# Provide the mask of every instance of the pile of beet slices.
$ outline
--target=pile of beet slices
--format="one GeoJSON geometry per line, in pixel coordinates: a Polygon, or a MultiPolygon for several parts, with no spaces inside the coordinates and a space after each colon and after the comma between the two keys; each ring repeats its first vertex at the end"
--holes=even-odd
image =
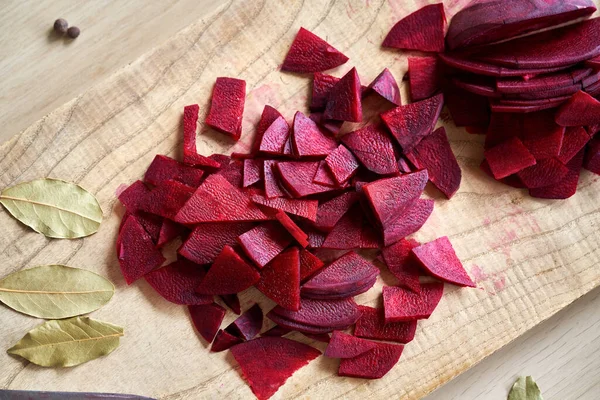
{"type": "MultiPolygon", "coordinates": [[[[444,283],[474,287],[446,236],[423,244],[407,237],[420,229],[434,210],[433,200],[420,198],[428,181],[449,199],[459,189],[461,173],[443,127],[434,128],[445,103],[457,125],[486,129],[484,171],[512,186],[527,187],[533,197],[566,198],[575,192],[581,166],[600,173],[600,140],[592,138],[600,126],[600,104],[594,97],[600,90],[600,45],[600,20],[594,19],[498,44],[489,44],[589,15],[596,10],[588,0],[556,1],[478,1],[457,13],[444,37],[446,20],[442,3],[426,6],[396,23],[385,39],[382,46],[430,53],[408,59],[411,103],[402,106],[398,84],[388,68],[363,87],[355,67],[339,78],[322,72],[348,62],[348,57],[314,34],[301,27],[282,65],[282,71],[312,74],[313,82],[309,116],[298,111],[291,122],[270,105],[265,105],[249,154],[203,156],[196,152],[196,129],[200,111],[198,105],[186,106],[183,115],[183,161],[157,154],[142,180],[133,183],[118,196],[125,209],[117,241],[117,256],[128,285],[143,277],[159,294],[172,303],[187,305],[197,331],[210,343],[212,352],[230,349],[258,399],[268,399],[297,370],[322,353],[309,345],[281,337],[294,330],[318,341],[329,342],[324,355],[341,359],[338,375],[373,379],[383,377],[398,361],[405,345],[414,338],[418,320],[430,317],[441,298],[444,283]],[[395,279],[395,286],[383,286],[383,308],[360,306],[352,298],[372,288],[384,264],[395,279]],[[271,322],[263,333],[263,311],[257,303],[242,313],[237,294],[253,286],[277,305],[265,314],[271,322]],[[379,117],[364,123],[363,100],[377,95],[383,105],[379,117]],[[177,261],[164,266],[163,246],[181,238],[177,261]],[[221,330],[226,310],[219,302],[241,316],[221,330]]],[[[204,123],[236,140],[241,138],[246,87],[244,80],[218,77],[204,123]]]]}

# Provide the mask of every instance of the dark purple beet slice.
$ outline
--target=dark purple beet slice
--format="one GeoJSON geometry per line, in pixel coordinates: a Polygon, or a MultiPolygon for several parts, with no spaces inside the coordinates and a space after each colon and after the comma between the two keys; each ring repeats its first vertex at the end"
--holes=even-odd
{"type": "Polygon", "coordinates": [[[262,328],[263,322],[263,314],[262,310],[258,304],[255,304],[241,315],[226,328],[227,332],[244,340],[251,340],[259,333],[262,328]]]}
{"type": "Polygon", "coordinates": [[[311,32],[301,27],[296,36],[288,52],[281,68],[282,71],[286,71],[302,73],[318,72],[328,70],[343,64],[349,59],[325,41],[311,32]]]}
{"type": "Polygon", "coordinates": [[[590,142],[587,150],[584,161],[584,167],[588,170],[596,174],[600,175],[600,139],[596,138],[590,142]]]}
{"type": "Polygon", "coordinates": [[[405,237],[418,231],[425,223],[433,211],[434,205],[434,201],[430,199],[418,199],[408,207],[399,215],[397,219],[389,223],[385,228],[383,232],[384,245],[388,246],[405,237]]]}
{"type": "Polygon", "coordinates": [[[471,58],[467,55],[463,55],[456,53],[442,53],[438,55],[442,61],[447,65],[457,69],[481,75],[497,77],[525,77],[541,75],[562,70],[573,65],[541,68],[525,68],[521,69],[509,68],[492,64],[471,58]]]}
{"type": "Polygon", "coordinates": [[[243,162],[237,159],[231,159],[227,162],[221,162],[222,167],[216,174],[222,176],[230,183],[235,187],[239,188],[243,188],[243,172],[244,166],[243,162]]]}
{"type": "Polygon", "coordinates": [[[368,88],[393,104],[397,106],[401,106],[401,99],[400,90],[398,86],[397,82],[389,70],[386,67],[370,84],[368,88]]]}
{"type": "Polygon", "coordinates": [[[260,269],[266,265],[287,247],[293,240],[292,236],[277,222],[266,222],[239,236],[238,241],[246,254],[260,269]]]}
{"type": "Polygon", "coordinates": [[[425,57],[408,57],[408,69],[411,99],[413,102],[426,99],[432,96],[438,92],[440,88],[439,79],[440,74],[439,70],[437,57],[429,56],[425,57]]]}
{"type": "Polygon", "coordinates": [[[354,331],[354,335],[359,337],[371,339],[391,341],[406,344],[413,340],[416,332],[417,324],[417,320],[402,322],[394,322],[386,323],[383,308],[375,308],[363,306],[358,306],[362,313],[356,324],[354,331]]]}
{"type": "Polygon", "coordinates": [[[443,105],[443,96],[440,94],[425,100],[398,107],[381,114],[382,119],[405,152],[409,152],[421,140],[432,132],[435,126],[443,105]]]}
{"type": "Polygon", "coordinates": [[[428,173],[429,179],[449,200],[456,193],[460,186],[462,174],[460,168],[448,141],[447,135],[444,127],[440,127],[430,135],[424,138],[413,148],[411,152],[405,154],[411,163],[418,169],[426,169],[428,173]]]}
{"type": "Polygon", "coordinates": [[[413,172],[411,167],[408,164],[407,160],[402,156],[401,155],[398,159],[398,164],[397,162],[398,168],[400,173],[404,173],[404,174],[413,172]]]}
{"type": "Polygon", "coordinates": [[[279,337],[262,337],[238,345],[232,348],[231,352],[241,368],[242,374],[247,381],[258,400],[267,400],[298,370],[306,365],[312,360],[321,355],[320,351],[302,343],[279,337]]]}
{"type": "Polygon", "coordinates": [[[215,303],[202,305],[192,305],[188,306],[192,321],[199,334],[208,342],[212,342],[216,335],[223,319],[226,313],[226,309],[215,303]]]}
{"type": "Polygon", "coordinates": [[[536,164],[536,160],[530,152],[524,145],[520,139],[514,137],[483,152],[493,174],[496,179],[501,179],[513,174],[523,169],[536,164]]]}
{"type": "Polygon", "coordinates": [[[355,192],[347,192],[319,205],[315,225],[319,229],[328,232],[332,230],[337,223],[350,208],[353,205],[358,201],[359,195],[355,192]]]}
{"type": "Polygon", "coordinates": [[[565,23],[592,14],[596,9],[592,1],[584,0],[538,1],[522,0],[512,1],[508,8],[505,2],[496,0],[472,1],[468,6],[459,11],[452,19],[448,29],[446,40],[449,49],[455,49],[470,46],[487,44],[516,37],[522,34],[565,23]]]}
{"type": "Polygon", "coordinates": [[[151,237],[137,220],[134,215],[129,215],[119,233],[116,244],[116,251],[122,273],[128,285],[150,272],[164,263],[165,259],[160,251],[156,249],[151,237]]]}
{"type": "Polygon", "coordinates": [[[284,117],[278,117],[263,134],[261,143],[259,149],[260,153],[279,155],[283,154],[284,146],[288,139],[289,135],[289,126],[284,117]]]}
{"type": "Polygon", "coordinates": [[[244,112],[246,81],[233,78],[218,77],[216,80],[212,95],[211,106],[205,121],[206,124],[217,130],[230,136],[232,139],[237,141],[241,137],[243,110],[244,112]]]}
{"type": "Polygon", "coordinates": [[[580,68],[570,71],[563,71],[537,77],[527,80],[511,78],[513,79],[499,79],[496,83],[496,88],[499,93],[524,93],[549,90],[559,87],[570,86],[580,81],[587,76],[591,74],[592,70],[591,68],[580,68]]]}
{"type": "Polygon", "coordinates": [[[492,98],[499,98],[503,95],[496,90],[496,80],[485,76],[475,75],[461,75],[450,78],[453,85],[464,90],[477,95],[492,98]]]}
{"type": "Polygon", "coordinates": [[[261,336],[265,336],[280,337],[285,335],[288,333],[292,332],[292,330],[278,325],[275,325],[270,329],[261,334],[261,336]]]}
{"type": "Polygon", "coordinates": [[[562,162],[555,158],[546,158],[548,159],[538,160],[536,165],[524,169],[516,173],[525,186],[530,189],[553,185],[559,182],[568,174],[569,170],[562,162]]]}
{"type": "Polygon", "coordinates": [[[421,244],[413,239],[400,239],[399,241],[383,249],[382,254],[383,259],[390,272],[396,277],[399,283],[397,286],[404,287],[416,292],[420,292],[421,287],[419,277],[422,273],[422,269],[412,255],[411,250],[421,244]]]}
{"type": "Polygon", "coordinates": [[[183,122],[183,162],[188,165],[195,166],[204,166],[214,168],[219,168],[220,164],[216,161],[210,159],[197,153],[196,142],[196,130],[199,111],[199,106],[196,104],[184,107],[183,122]]]}
{"type": "Polygon", "coordinates": [[[490,109],[488,103],[484,98],[480,96],[459,88],[450,86],[444,89],[444,101],[448,108],[456,126],[487,126],[490,121],[490,109]]]}
{"type": "Polygon", "coordinates": [[[576,193],[577,185],[579,180],[581,168],[583,164],[585,150],[582,149],[577,155],[570,160],[567,164],[569,171],[565,177],[560,181],[553,185],[538,188],[530,189],[529,193],[532,197],[548,199],[566,199],[572,196],[576,193]]]}
{"type": "Polygon", "coordinates": [[[572,85],[550,89],[550,90],[530,92],[525,93],[507,94],[503,95],[504,100],[505,99],[536,100],[543,99],[550,99],[560,97],[569,96],[579,91],[582,87],[581,83],[577,83],[572,85]]]}
{"type": "Polygon", "coordinates": [[[324,265],[323,261],[309,251],[304,249],[302,249],[299,254],[300,268],[300,277],[301,281],[304,281],[312,276],[316,272],[321,269],[324,265]]]}
{"type": "Polygon", "coordinates": [[[585,88],[585,92],[594,97],[598,97],[599,94],[600,96],[600,82],[597,82],[585,88]]]}
{"type": "Polygon", "coordinates": [[[237,242],[237,237],[250,230],[255,227],[255,223],[208,223],[196,226],[188,238],[183,244],[178,251],[184,257],[198,264],[208,264],[213,263],[225,245],[234,246],[237,242]]]}
{"type": "Polygon", "coordinates": [[[561,148],[565,131],[565,128],[558,125],[554,122],[554,110],[547,110],[525,115],[523,121],[522,141],[525,146],[537,160],[558,156],[561,148]]]}
{"type": "MultiPolygon", "coordinates": [[[[516,173],[499,180],[498,181],[515,188],[520,189],[526,188],[521,181],[516,173]]],[[[495,179],[493,174],[485,158],[480,165],[480,169],[490,177],[495,179]]]]}
{"type": "Polygon", "coordinates": [[[313,182],[313,179],[319,167],[319,161],[313,162],[278,162],[276,166],[284,186],[295,197],[303,197],[337,189],[335,188],[313,182]]]}
{"type": "Polygon", "coordinates": [[[356,174],[360,165],[358,161],[350,151],[343,145],[339,145],[338,148],[333,151],[326,157],[325,161],[337,184],[342,184],[350,179],[355,174],[356,174]]]}
{"type": "Polygon", "coordinates": [[[172,180],[180,182],[188,186],[198,187],[200,184],[205,171],[200,170],[179,162],[169,157],[161,155],[157,155],[146,172],[144,178],[145,181],[154,185],[159,185],[169,180],[172,180]]]}
{"type": "Polygon", "coordinates": [[[329,95],[323,117],[329,119],[343,121],[358,122],[362,121],[361,85],[356,68],[353,68],[337,82],[331,90],[329,95]]]}
{"type": "Polygon", "coordinates": [[[584,65],[587,66],[597,69],[600,67],[600,56],[596,56],[585,61],[584,65]]]}
{"type": "Polygon", "coordinates": [[[334,331],[324,354],[326,357],[335,358],[353,358],[362,354],[376,347],[376,343],[368,340],[362,339],[340,331],[334,331]]]}
{"type": "Polygon", "coordinates": [[[270,313],[266,316],[279,325],[291,331],[295,331],[300,332],[304,334],[323,334],[331,332],[337,329],[346,329],[349,327],[344,325],[338,327],[336,326],[315,326],[296,322],[278,315],[270,313]]]}
{"type": "Polygon", "coordinates": [[[256,203],[274,210],[281,210],[293,215],[301,217],[311,221],[315,221],[317,217],[318,205],[318,200],[297,199],[279,198],[269,199],[259,194],[257,194],[252,196],[252,200],[256,203]]]}
{"type": "Polygon", "coordinates": [[[524,120],[525,116],[522,114],[498,113],[492,113],[486,135],[485,148],[488,149],[498,145],[513,137],[523,137],[524,131],[524,120]]]}
{"type": "Polygon", "coordinates": [[[372,342],[377,344],[375,348],[356,357],[352,358],[346,358],[341,360],[338,372],[338,376],[345,376],[368,379],[379,379],[386,375],[394,366],[399,360],[404,349],[404,345],[387,344],[389,343],[372,342]]]}
{"type": "Polygon", "coordinates": [[[444,52],[444,30],[446,21],[443,4],[439,3],[423,7],[404,18],[394,25],[386,37],[382,45],[386,47],[408,50],[416,50],[434,52],[444,52]]]}
{"type": "MultiPolygon", "coordinates": [[[[310,109],[314,111],[315,110],[323,109],[326,107],[329,94],[331,90],[340,79],[331,75],[324,74],[319,72],[314,74],[311,100],[310,109]]],[[[318,123],[318,121],[314,121],[318,123]]]]}
{"type": "Polygon", "coordinates": [[[314,121],[298,111],[295,115],[294,119],[292,141],[295,154],[300,157],[325,157],[338,146],[334,138],[329,137],[322,132],[314,121]]]}
{"type": "MultiPolygon", "coordinates": [[[[278,306],[271,310],[267,315],[270,319],[273,314],[289,321],[318,328],[329,328],[329,330],[339,329],[341,330],[354,324],[360,316],[360,312],[357,305],[352,298],[337,300],[314,300],[302,298],[299,311],[291,311],[278,306]]],[[[324,333],[322,332],[308,332],[311,333],[324,333]]],[[[281,325],[280,321],[274,321],[276,322],[281,325]]]]}
{"type": "Polygon", "coordinates": [[[262,179],[264,167],[264,160],[260,159],[244,159],[243,178],[243,187],[248,187],[257,183],[261,181],[262,179]]]}
{"type": "Polygon", "coordinates": [[[367,169],[377,174],[384,175],[391,175],[398,173],[398,167],[395,159],[393,145],[389,136],[379,125],[368,125],[343,136],[341,140],[367,169]]]}
{"type": "Polygon", "coordinates": [[[320,248],[324,242],[326,237],[326,234],[319,230],[308,224],[301,224],[303,229],[308,236],[308,241],[309,243],[308,248],[314,249],[316,248],[320,248]]]}
{"type": "Polygon", "coordinates": [[[184,305],[192,305],[211,304],[213,301],[213,296],[197,294],[195,290],[206,275],[204,267],[183,259],[174,262],[164,267],[155,270],[145,275],[145,279],[154,289],[159,294],[164,298],[172,303],[184,305]]]}
{"type": "Polygon", "coordinates": [[[581,85],[584,89],[585,91],[586,89],[600,81],[600,70],[595,70],[581,80],[581,85]]]}
{"type": "Polygon", "coordinates": [[[275,173],[274,169],[277,162],[276,160],[264,160],[264,169],[263,173],[264,179],[264,184],[265,194],[268,199],[284,196],[284,192],[279,185],[279,181],[275,173]]]}
{"type": "Polygon", "coordinates": [[[314,183],[334,188],[339,186],[334,177],[330,169],[326,164],[325,160],[319,161],[319,166],[312,181],[314,183]]]}
{"type": "Polygon", "coordinates": [[[187,232],[187,229],[183,226],[176,223],[168,219],[164,219],[161,226],[157,242],[157,247],[160,248],[170,242],[177,237],[181,236],[187,232]]]}
{"type": "Polygon", "coordinates": [[[416,293],[406,289],[398,287],[383,287],[383,295],[385,318],[386,324],[397,322],[413,321],[419,319],[428,319],[437,306],[442,296],[444,285],[443,283],[426,283],[422,285],[420,293],[416,293]]]}
{"type": "Polygon", "coordinates": [[[308,236],[283,210],[278,210],[275,217],[280,223],[301,247],[304,248],[308,246],[308,236]]]}
{"type": "Polygon", "coordinates": [[[276,109],[266,104],[263,110],[258,124],[256,129],[256,133],[252,147],[251,153],[255,155],[259,151],[263,136],[265,132],[273,123],[277,119],[282,116],[276,109]]]}
{"type": "Polygon", "coordinates": [[[377,278],[375,276],[362,281],[357,283],[351,288],[347,290],[342,292],[338,292],[334,293],[326,290],[320,292],[316,292],[308,294],[304,297],[310,298],[316,300],[336,300],[348,298],[353,297],[368,291],[373,287],[376,282],[377,278]]]}
{"type": "Polygon", "coordinates": [[[569,100],[569,96],[548,99],[530,100],[502,100],[499,102],[491,102],[490,105],[491,111],[497,113],[521,113],[523,114],[536,112],[544,110],[553,109],[558,107],[562,104],[569,100]]]}
{"type": "Polygon", "coordinates": [[[562,144],[558,158],[563,164],[567,164],[589,141],[590,137],[586,131],[583,127],[570,127],[566,129],[562,144]]]}
{"type": "Polygon", "coordinates": [[[241,308],[240,301],[237,295],[238,294],[229,294],[227,295],[221,295],[219,296],[223,301],[234,313],[239,315],[241,312],[241,308]]]}
{"type": "Polygon", "coordinates": [[[225,246],[208,271],[205,277],[195,291],[201,294],[213,295],[234,294],[240,292],[257,283],[260,277],[259,273],[239,256],[231,246],[225,246]]]}
{"type": "Polygon", "coordinates": [[[584,126],[600,124],[600,102],[588,94],[582,91],[579,91],[573,95],[570,99],[561,106],[556,113],[555,117],[556,123],[562,126],[584,126]]]}
{"type": "Polygon", "coordinates": [[[238,344],[243,343],[242,339],[233,335],[229,333],[224,330],[219,330],[215,337],[211,347],[211,352],[220,352],[228,349],[238,344]]]}
{"type": "Polygon", "coordinates": [[[475,283],[471,280],[457,256],[447,236],[443,236],[435,240],[424,244],[411,249],[412,253],[420,263],[423,268],[431,275],[439,279],[456,285],[470,287],[475,287],[475,283]]]}
{"type": "Polygon", "coordinates": [[[338,222],[333,229],[327,236],[322,245],[323,248],[333,249],[348,250],[358,248],[363,249],[380,247],[380,241],[370,225],[360,204],[355,204],[338,222]]]}
{"type": "Polygon", "coordinates": [[[282,307],[296,312],[300,306],[300,253],[298,247],[293,247],[276,256],[261,272],[261,280],[255,285],[259,291],[282,307]]]}

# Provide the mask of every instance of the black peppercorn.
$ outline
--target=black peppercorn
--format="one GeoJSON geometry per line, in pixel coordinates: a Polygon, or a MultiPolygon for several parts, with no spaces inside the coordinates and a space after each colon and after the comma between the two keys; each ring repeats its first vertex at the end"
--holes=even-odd
{"type": "Polygon", "coordinates": [[[67,33],[68,36],[73,39],[77,38],[80,34],[80,29],[77,27],[73,26],[73,27],[68,28],[67,33]]]}
{"type": "Polygon", "coordinates": [[[53,28],[56,33],[61,34],[61,35],[66,33],[68,29],[68,23],[65,19],[61,18],[58,18],[54,23],[54,24],[53,28]]]}

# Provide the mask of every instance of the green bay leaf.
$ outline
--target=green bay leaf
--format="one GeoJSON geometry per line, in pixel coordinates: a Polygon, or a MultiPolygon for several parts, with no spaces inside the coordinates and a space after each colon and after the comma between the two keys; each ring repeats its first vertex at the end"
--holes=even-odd
{"type": "Polygon", "coordinates": [[[524,377],[520,376],[514,384],[508,396],[508,400],[543,400],[540,389],[536,383],[531,376],[524,377]]]}
{"type": "Polygon", "coordinates": [[[9,354],[18,355],[35,364],[46,367],[72,367],[111,353],[118,347],[120,338],[124,333],[123,328],[118,326],[84,317],[76,317],[72,319],[47,321],[29,332],[14,346],[8,350],[9,354]]]}
{"type": "Polygon", "coordinates": [[[46,178],[23,183],[6,189],[0,193],[0,203],[17,219],[37,232],[41,233],[48,237],[73,239],[88,236],[96,232],[102,220],[102,210],[97,200],[94,196],[78,185],[60,180],[46,178]]]}
{"type": "Polygon", "coordinates": [[[114,286],[109,280],[91,271],[59,265],[45,265],[19,271],[9,275],[0,281],[0,301],[15,310],[25,314],[44,319],[58,319],[67,318],[88,313],[98,309],[107,303],[112,297],[114,293],[114,286]]]}

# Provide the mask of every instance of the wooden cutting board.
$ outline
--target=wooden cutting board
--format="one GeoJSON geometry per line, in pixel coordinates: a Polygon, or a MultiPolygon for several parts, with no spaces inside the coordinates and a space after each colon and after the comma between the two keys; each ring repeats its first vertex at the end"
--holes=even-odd
{"type": "MultiPolygon", "coordinates": [[[[205,154],[246,150],[264,104],[271,104],[291,119],[295,109],[305,111],[310,88],[310,77],[281,73],[278,68],[300,25],[310,29],[350,57],[350,62],[333,72],[339,76],[355,65],[366,83],[387,66],[399,80],[406,71],[406,53],[380,49],[380,43],[394,22],[429,1],[344,0],[228,1],[209,18],[192,25],[160,47],[47,116],[0,147],[0,188],[45,176],[78,182],[97,196],[103,207],[105,220],[98,234],[82,240],[50,240],[21,226],[2,209],[0,213],[0,275],[41,264],[61,264],[90,269],[109,277],[118,289],[109,305],[91,315],[95,318],[123,326],[127,330],[119,348],[110,356],[70,369],[45,369],[0,352],[0,388],[21,389],[126,392],[166,399],[251,398],[251,392],[229,352],[210,354],[191,326],[186,308],[165,302],[142,280],[128,287],[121,276],[113,247],[123,209],[114,196],[121,186],[140,178],[156,153],[180,157],[182,108],[196,102],[205,112],[216,76],[238,77],[248,81],[243,139],[237,145],[199,124],[199,151],[205,154]]],[[[422,397],[600,284],[599,178],[584,170],[577,195],[566,201],[532,200],[526,192],[498,184],[478,170],[482,155],[482,138],[455,127],[446,113],[442,119],[464,174],[461,189],[450,202],[431,189],[426,193],[437,200],[434,214],[415,238],[425,241],[447,234],[468,271],[477,282],[478,289],[459,289],[449,285],[437,310],[429,320],[420,322],[415,340],[407,346],[400,362],[384,379],[373,381],[336,377],[337,361],[321,357],[295,374],[272,398],[392,398],[413,399],[422,397]]],[[[0,348],[7,349],[40,322],[0,306],[0,348]]],[[[377,305],[385,273],[374,289],[356,298],[359,303],[377,305]]],[[[273,305],[251,289],[242,296],[244,309],[258,299],[266,310],[273,305]]],[[[461,0],[445,4],[449,18],[466,2],[461,0]]],[[[325,346],[297,334],[293,337],[323,350],[325,346]]],[[[230,313],[223,324],[227,324],[236,317],[230,313]]]]}

